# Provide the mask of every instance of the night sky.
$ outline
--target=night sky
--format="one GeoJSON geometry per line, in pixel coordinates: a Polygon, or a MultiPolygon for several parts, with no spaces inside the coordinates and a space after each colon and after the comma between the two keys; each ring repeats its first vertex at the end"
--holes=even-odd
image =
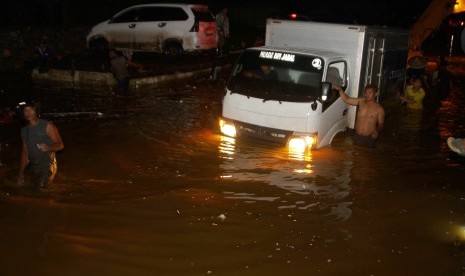
{"type": "MultiPolygon", "coordinates": [[[[316,0],[312,1],[284,0],[222,0],[206,0],[204,1],[188,1],[194,3],[204,3],[210,6],[212,11],[216,12],[223,6],[227,6],[230,10],[230,18],[233,24],[243,25],[258,24],[270,16],[280,13],[298,12],[305,15],[314,20],[347,23],[352,23],[386,25],[401,27],[410,27],[432,0],[345,0],[316,0]]],[[[110,17],[118,11],[131,5],[156,1],[105,0],[20,0],[3,3],[0,13],[0,22],[3,27],[30,26],[91,26],[110,17]]],[[[176,1],[163,1],[167,3],[176,1]]]]}

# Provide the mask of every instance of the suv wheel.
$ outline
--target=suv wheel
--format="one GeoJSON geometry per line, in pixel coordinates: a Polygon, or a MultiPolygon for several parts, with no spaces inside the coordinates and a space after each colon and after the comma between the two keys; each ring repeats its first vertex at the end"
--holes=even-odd
{"type": "Polygon", "coordinates": [[[92,54],[96,56],[102,56],[106,57],[108,52],[108,44],[106,40],[102,38],[98,38],[91,41],[89,46],[91,46],[89,48],[92,54]]]}
{"type": "Polygon", "coordinates": [[[167,42],[164,48],[164,54],[168,57],[174,58],[179,56],[182,55],[183,51],[182,47],[179,43],[173,42],[167,42]]]}

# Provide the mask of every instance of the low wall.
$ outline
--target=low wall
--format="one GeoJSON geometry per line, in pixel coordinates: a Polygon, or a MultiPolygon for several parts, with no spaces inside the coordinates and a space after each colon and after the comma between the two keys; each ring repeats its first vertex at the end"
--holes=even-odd
{"type": "MultiPolygon", "coordinates": [[[[41,73],[37,70],[32,70],[32,79],[36,85],[40,87],[60,89],[66,88],[92,90],[96,90],[110,94],[113,92],[117,85],[112,73],[108,72],[79,71],[51,69],[45,73],[41,73]]],[[[166,74],[137,76],[130,79],[129,90],[137,89],[156,88],[170,85],[184,81],[188,81],[192,79],[204,77],[210,77],[212,72],[212,68],[204,68],[186,72],[177,72],[166,74]]],[[[216,67],[216,71],[220,72],[230,68],[230,65],[222,65],[216,67]]]]}

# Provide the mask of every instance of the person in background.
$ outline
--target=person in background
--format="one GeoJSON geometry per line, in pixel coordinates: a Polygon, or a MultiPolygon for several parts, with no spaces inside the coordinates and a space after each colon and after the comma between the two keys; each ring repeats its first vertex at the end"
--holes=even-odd
{"type": "Polygon", "coordinates": [[[419,110],[423,109],[423,100],[425,97],[425,92],[423,88],[422,87],[422,79],[419,77],[417,77],[413,79],[413,84],[411,85],[406,86],[405,93],[404,91],[404,96],[400,95],[400,98],[403,103],[407,103],[407,107],[412,110],[419,110]]]}
{"type": "Polygon", "coordinates": [[[408,65],[406,79],[407,77],[407,83],[413,83],[414,79],[419,78],[426,83],[427,81],[426,71],[427,61],[424,57],[420,56],[414,56],[409,59],[407,63],[408,65]]]}
{"type": "Polygon", "coordinates": [[[230,37],[229,26],[228,9],[224,6],[221,11],[216,15],[217,28],[218,38],[218,45],[217,49],[218,55],[223,55],[224,53],[224,48],[227,40],[230,37]]]}
{"type": "Polygon", "coordinates": [[[449,95],[451,86],[451,75],[447,68],[447,64],[446,60],[444,56],[439,56],[438,59],[437,65],[438,65],[436,73],[433,77],[433,82],[439,89],[438,93],[440,93],[440,99],[443,100],[449,95]]]}
{"type": "Polygon", "coordinates": [[[261,65],[259,70],[256,71],[254,76],[257,78],[264,80],[278,81],[278,76],[275,70],[269,65],[261,65]]]}
{"type": "Polygon", "coordinates": [[[265,81],[277,81],[278,79],[278,75],[276,71],[269,65],[261,65],[260,67],[255,70],[248,70],[243,72],[243,76],[250,78],[254,78],[259,79],[265,81]]]}
{"type": "Polygon", "coordinates": [[[50,64],[53,54],[51,50],[49,49],[47,40],[43,39],[42,39],[37,47],[35,48],[34,55],[36,59],[37,65],[37,69],[39,73],[43,73],[48,72],[50,64]]]}
{"type": "Polygon", "coordinates": [[[18,185],[21,186],[25,184],[38,188],[45,189],[53,182],[57,169],[57,165],[55,153],[63,149],[64,147],[62,140],[57,128],[54,123],[40,118],[40,104],[31,101],[20,103],[25,118],[29,124],[21,128],[22,148],[20,162],[20,167],[18,177],[18,185]]]}
{"type": "Polygon", "coordinates": [[[378,103],[376,101],[378,90],[377,86],[369,83],[365,88],[365,96],[360,98],[353,98],[348,96],[340,86],[335,85],[333,88],[338,90],[340,96],[344,102],[350,105],[358,106],[358,109],[355,126],[355,133],[353,137],[354,143],[355,145],[372,148],[376,148],[376,142],[380,131],[384,128],[385,116],[384,108],[378,103]]]}
{"type": "Polygon", "coordinates": [[[115,49],[110,49],[108,53],[111,70],[117,82],[118,86],[118,90],[116,94],[118,95],[125,96],[129,96],[129,84],[130,76],[129,72],[128,67],[132,67],[140,69],[142,65],[135,63],[130,59],[129,59],[124,56],[118,54],[115,49]]]}
{"type": "Polygon", "coordinates": [[[230,54],[237,54],[241,53],[247,48],[247,44],[246,40],[242,39],[239,44],[238,46],[231,46],[228,52],[230,54]]]}

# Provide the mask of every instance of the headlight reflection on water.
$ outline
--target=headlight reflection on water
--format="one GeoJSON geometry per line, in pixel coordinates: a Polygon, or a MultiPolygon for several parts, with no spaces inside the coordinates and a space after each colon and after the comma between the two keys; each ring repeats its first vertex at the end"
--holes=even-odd
{"type": "Polygon", "coordinates": [[[305,169],[295,169],[294,172],[304,174],[312,174],[313,172],[311,164],[306,164],[306,165],[305,169]]]}
{"type": "MultiPolygon", "coordinates": [[[[350,173],[352,166],[352,159],[335,158],[338,152],[329,150],[313,151],[309,149],[303,151],[291,151],[288,146],[263,143],[259,141],[252,141],[238,140],[218,135],[217,140],[217,145],[219,164],[220,168],[218,178],[226,184],[223,192],[226,199],[242,200],[247,203],[264,202],[262,201],[273,202],[271,206],[281,209],[294,209],[315,214],[315,218],[333,221],[344,221],[350,218],[352,213],[351,208],[352,201],[347,198],[351,191],[350,182],[350,173]]],[[[351,154],[342,157],[351,158],[351,154]]]]}
{"type": "MultiPolygon", "coordinates": [[[[294,147],[286,147],[284,148],[274,149],[278,151],[271,155],[276,157],[276,158],[280,159],[285,156],[290,161],[297,161],[300,163],[299,168],[294,168],[292,171],[299,174],[314,174],[312,162],[313,163],[312,151],[310,150],[300,151],[302,150],[294,150],[294,147]]],[[[233,161],[237,156],[234,156],[237,154],[236,143],[236,139],[231,137],[220,135],[220,142],[218,146],[219,153],[219,157],[224,160],[229,160],[233,161]]],[[[224,175],[220,178],[232,178],[232,175],[224,175]]]]}
{"type": "MultiPolygon", "coordinates": [[[[221,159],[232,160],[234,160],[234,156],[236,148],[235,147],[236,140],[233,138],[225,136],[221,136],[220,139],[220,143],[218,147],[221,159]]],[[[230,174],[225,174],[220,176],[220,178],[225,179],[231,179],[233,176],[230,174]]]]}
{"type": "Polygon", "coordinates": [[[230,137],[225,136],[221,136],[221,138],[220,145],[218,146],[221,157],[222,158],[226,159],[230,159],[234,158],[231,156],[234,155],[235,151],[235,139],[230,137]]]}
{"type": "Polygon", "coordinates": [[[302,161],[305,165],[305,167],[301,169],[294,169],[293,171],[300,174],[311,174],[313,173],[313,169],[312,163],[313,159],[311,150],[299,151],[301,150],[294,150],[294,148],[290,147],[288,149],[288,156],[290,160],[298,161],[302,161]]]}

